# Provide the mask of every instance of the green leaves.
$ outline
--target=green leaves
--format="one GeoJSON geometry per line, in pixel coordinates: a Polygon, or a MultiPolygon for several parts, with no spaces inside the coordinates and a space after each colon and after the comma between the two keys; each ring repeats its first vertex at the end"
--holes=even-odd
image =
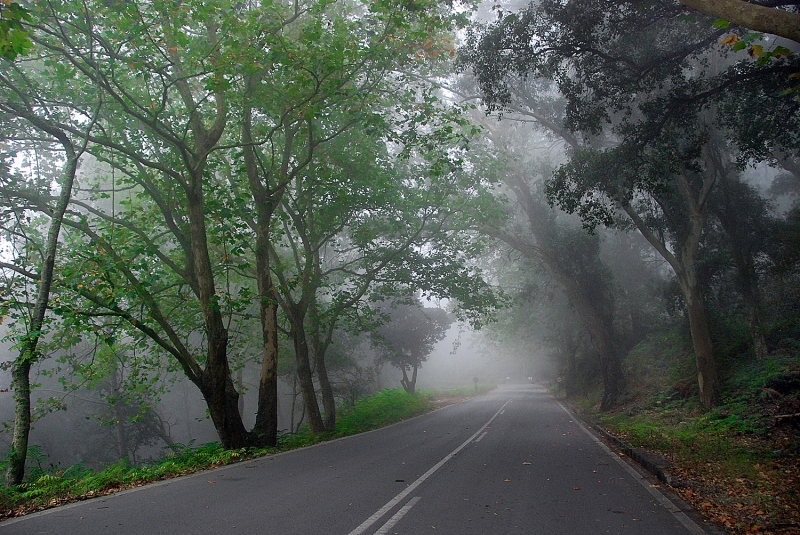
{"type": "Polygon", "coordinates": [[[616,206],[610,197],[615,197],[614,185],[610,186],[607,182],[610,177],[620,177],[622,169],[613,156],[613,151],[600,152],[591,150],[584,150],[575,154],[571,161],[561,166],[546,183],[546,193],[549,200],[568,213],[576,213],[580,216],[584,227],[591,232],[598,226],[614,226],[616,219],[616,206]]]}
{"type": "Polygon", "coordinates": [[[755,59],[755,66],[764,66],[768,64],[771,59],[790,58],[794,53],[787,48],[782,46],[776,46],[770,50],[765,50],[764,46],[754,42],[762,39],[763,35],[756,33],[749,33],[741,38],[736,34],[729,35],[721,41],[721,44],[730,46],[734,52],[747,50],[749,56],[755,59]]]}
{"type": "Polygon", "coordinates": [[[9,0],[2,0],[0,3],[0,57],[13,62],[20,55],[24,55],[33,46],[28,33],[24,28],[23,22],[31,22],[32,18],[29,11],[17,3],[9,0]]]}
{"type": "Polygon", "coordinates": [[[720,18],[719,18],[714,21],[713,26],[720,29],[727,29],[730,25],[730,24],[727,20],[720,18]]]}
{"type": "MultiPolygon", "coordinates": [[[[438,62],[452,54],[453,10],[436,1],[378,2],[366,6],[340,1],[230,3],[223,0],[156,1],[147,3],[56,0],[46,8],[32,3],[41,32],[41,61],[20,62],[17,74],[32,82],[21,95],[59,103],[58,114],[73,135],[92,118],[97,121],[79,179],[80,193],[66,219],[70,229],[59,261],[53,302],[63,351],[85,341],[106,344],[130,369],[124,387],[141,394],[178,366],[198,384],[211,366],[221,366],[222,373],[261,352],[246,348],[258,346],[256,269],[273,261],[273,283],[292,298],[320,292],[321,309],[357,306],[375,279],[392,279],[386,287],[419,284],[429,290],[487,297],[476,272],[467,269],[468,255],[457,249],[467,241],[457,218],[478,189],[461,168],[470,131],[459,109],[443,105],[429,85],[400,73],[438,62]],[[218,358],[206,358],[211,347],[218,358]]],[[[76,375],[98,386],[107,368],[104,354],[94,365],[68,360],[76,375]]],[[[53,180],[39,172],[40,189],[45,192],[53,180]]],[[[268,286],[260,297],[275,299],[268,286]]]]}

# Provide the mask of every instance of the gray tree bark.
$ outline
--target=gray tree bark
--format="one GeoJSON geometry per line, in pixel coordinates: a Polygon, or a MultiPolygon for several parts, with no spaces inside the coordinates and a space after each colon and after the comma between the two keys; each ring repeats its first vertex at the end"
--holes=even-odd
{"type": "Polygon", "coordinates": [[[9,486],[21,483],[24,477],[31,423],[31,397],[30,373],[31,367],[38,359],[37,348],[41,335],[48,306],[59,239],[63,218],[70,201],[79,159],[83,149],[77,150],[67,135],[28,110],[17,109],[18,115],[24,118],[40,129],[55,137],[64,148],[67,157],[60,194],[51,214],[51,219],[43,256],[38,275],[37,297],[27,335],[21,341],[19,353],[12,364],[12,387],[14,391],[15,413],[11,449],[6,475],[6,484],[9,486]]]}

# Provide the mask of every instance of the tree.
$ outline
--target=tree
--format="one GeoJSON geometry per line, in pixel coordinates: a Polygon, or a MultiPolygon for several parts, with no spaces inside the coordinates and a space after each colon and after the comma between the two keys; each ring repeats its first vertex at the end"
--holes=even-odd
{"type": "MultiPolygon", "coordinates": [[[[32,84],[19,69],[14,67],[0,76],[0,85],[8,94],[0,103],[0,110],[17,125],[16,131],[8,136],[17,157],[26,151],[37,151],[37,144],[50,145],[51,150],[61,151],[61,170],[54,179],[59,183],[59,194],[50,202],[45,203],[45,211],[50,218],[45,243],[29,245],[33,247],[41,246],[35,272],[27,272],[12,264],[4,264],[4,268],[21,273],[36,282],[36,295],[31,312],[25,323],[25,332],[17,339],[16,347],[19,352],[12,364],[12,383],[15,405],[14,431],[5,482],[9,485],[19,484],[23,480],[31,422],[31,399],[30,369],[41,358],[36,348],[45,331],[45,319],[48,309],[63,218],[71,200],[79,162],[86,148],[86,137],[93,127],[97,116],[82,115],[83,125],[76,140],[60,122],[73,114],[81,114],[82,110],[64,106],[56,96],[46,94],[32,84]],[[28,137],[16,135],[21,129],[29,132],[28,137]]],[[[35,184],[35,177],[10,177],[10,183],[3,186],[5,199],[13,204],[18,193],[35,184]]],[[[49,197],[50,184],[40,186],[45,196],[49,197]]],[[[19,30],[12,26],[12,37],[19,30]]],[[[12,6],[11,17],[18,15],[12,6]]],[[[23,214],[17,213],[18,220],[23,214]]],[[[24,206],[16,209],[22,211],[24,206]]]]}
{"type": "Polygon", "coordinates": [[[72,203],[76,211],[68,224],[82,234],[83,265],[63,270],[75,306],[126,320],[157,348],[171,355],[203,395],[224,447],[234,448],[250,443],[272,443],[276,437],[276,301],[270,276],[269,249],[274,215],[287,184],[314,159],[318,147],[364,121],[374,96],[380,94],[394,61],[412,61],[422,38],[450,25],[455,16],[432,3],[407,7],[375,2],[368,8],[319,2],[255,6],[218,2],[190,2],[140,6],[102,2],[79,3],[50,2],[36,16],[34,38],[43,55],[59,59],[49,65],[47,81],[75,79],[103,94],[102,126],[96,135],[86,136],[94,157],[112,171],[112,196],[122,189],[128,194],[124,205],[101,206],[100,178],[95,193],[72,203]],[[243,427],[230,363],[232,320],[249,321],[243,304],[254,293],[240,278],[247,272],[254,274],[262,327],[262,373],[255,430],[251,434],[243,427]],[[246,236],[255,237],[254,262],[230,260],[247,252],[246,236]],[[87,269],[94,277],[91,286],[78,282],[87,269]],[[179,304],[189,312],[176,317],[169,310],[179,304]],[[230,282],[233,275],[240,277],[237,289],[230,282]]]}
{"type": "MultiPolygon", "coordinates": [[[[328,172],[316,177],[307,170],[324,168],[313,165],[322,149],[358,126],[365,129],[368,144],[385,143],[400,132],[414,132],[422,121],[420,112],[410,118],[406,115],[407,125],[389,117],[396,111],[388,106],[384,95],[397,92],[390,70],[417,60],[420,41],[424,50],[435,46],[441,34],[464,17],[444,11],[434,3],[409,7],[375,2],[366,13],[353,8],[353,17],[343,16],[313,19],[303,26],[301,36],[281,43],[290,58],[304,58],[300,85],[286,84],[272,88],[265,82],[276,83],[270,69],[257,70],[246,81],[248,104],[274,100],[273,120],[261,125],[260,142],[253,137],[253,112],[265,113],[264,105],[245,109],[242,136],[245,169],[256,215],[247,222],[256,234],[256,270],[262,313],[264,340],[274,348],[277,331],[276,303],[280,304],[290,325],[289,332],[295,347],[298,376],[312,430],[332,429],[335,421],[335,401],[325,368],[324,354],[340,315],[359,300],[369,286],[368,282],[349,299],[338,302],[326,316],[327,322],[320,326],[317,292],[325,279],[319,268],[319,249],[339,232],[342,222],[330,219],[331,228],[314,225],[310,206],[341,198],[341,192],[347,189],[347,181],[330,180],[328,172]],[[272,292],[271,262],[280,262],[271,238],[273,219],[280,206],[291,221],[297,241],[287,232],[300,281],[281,279],[284,269],[280,264],[273,270],[282,292],[272,292]],[[324,423],[317,403],[313,377],[315,370],[320,383],[325,411],[324,423]],[[299,206],[285,202],[285,196],[294,184],[299,206]],[[297,107],[285,107],[286,97],[293,97],[297,107]],[[314,349],[314,361],[309,360],[309,345],[314,349]],[[299,295],[294,295],[293,288],[300,288],[299,295]]],[[[427,102],[413,104],[425,110],[431,109],[427,102]]],[[[270,58],[273,54],[271,45],[263,50],[270,58]]],[[[379,150],[370,156],[374,158],[385,151],[379,150]]]]}
{"type": "Polygon", "coordinates": [[[756,357],[762,359],[768,357],[768,348],[764,333],[762,318],[762,300],[760,286],[760,265],[767,256],[770,231],[774,220],[769,214],[768,203],[750,186],[742,182],[732,157],[725,148],[719,146],[713,154],[714,158],[710,163],[718,170],[719,182],[718,187],[713,190],[710,205],[711,216],[717,221],[725,236],[725,244],[730,255],[734,271],[735,286],[743,301],[746,321],[756,357]]]}
{"type": "Polygon", "coordinates": [[[422,106],[410,98],[400,104],[416,117],[408,124],[416,130],[423,120],[429,133],[403,145],[409,156],[400,158],[388,152],[384,136],[389,132],[395,135],[404,131],[388,122],[370,136],[356,130],[341,134],[287,189],[282,206],[285,230],[280,240],[273,242],[273,268],[280,291],[278,297],[289,325],[288,330],[296,348],[297,366],[312,431],[334,428],[336,404],[327,371],[326,352],[337,329],[343,322],[358,330],[357,317],[368,298],[393,296],[399,287],[422,290],[456,300],[460,312],[474,320],[490,313],[497,303],[492,290],[470,264],[481,243],[474,242],[468,252],[464,246],[474,240],[468,232],[471,222],[462,209],[485,193],[476,174],[463,171],[455,155],[461,155],[464,132],[459,109],[451,110],[432,99],[422,106]],[[324,411],[324,422],[318,408],[313,374],[319,383],[324,411]],[[425,145],[435,147],[423,152],[425,145]],[[346,150],[357,145],[358,151],[346,150]]]}
{"type": "MultiPolygon", "coordinates": [[[[402,143],[409,154],[429,136],[420,135],[416,130],[454,115],[437,107],[426,91],[405,90],[406,98],[390,103],[385,95],[399,96],[392,69],[418,61],[417,53],[421,39],[423,49],[435,48],[440,34],[460,19],[432,4],[411,9],[373,2],[368,13],[355,12],[355,18],[340,17],[332,24],[319,18],[303,27],[303,36],[280,46],[291,49],[289,57],[304,58],[303,84],[276,85],[271,70],[256,71],[247,82],[248,103],[259,103],[257,109],[245,108],[242,136],[243,159],[256,216],[246,220],[256,234],[256,268],[262,315],[265,339],[276,339],[275,305],[279,303],[290,326],[288,330],[295,346],[298,376],[312,430],[332,429],[335,419],[335,403],[325,369],[324,354],[340,315],[361,300],[380,270],[370,266],[351,294],[329,307],[321,326],[317,292],[326,282],[320,267],[320,249],[337,236],[356,212],[369,213],[369,207],[352,204],[370,198],[362,193],[369,190],[385,201],[382,180],[369,186],[366,181],[376,177],[386,178],[381,166],[392,167],[384,146],[388,143],[402,143]],[[345,167],[353,169],[356,160],[368,174],[340,177],[316,162],[321,156],[330,163],[332,150],[325,148],[349,136],[357,125],[364,129],[356,138],[377,149],[371,153],[360,150],[345,167]],[[287,270],[272,238],[274,218],[280,211],[288,217],[284,243],[291,252],[295,278],[282,278],[287,270]],[[255,113],[265,113],[263,102],[274,102],[273,121],[260,125],[261,134],[255,139],[251,122],[255,113]],[[319,410],[313,380],[314,371],[320,382],[325,412],[325,423],[319,410]],[[273,293],[273,273],[281,291],[273,293]],[[287,97],[298,105],[286,108],[287,97]],[[309,345],[314,348],[313,363],[309,357],[309,345]],[[286,200],[287,191],[295,194],[293,199],[286,200]],[[353,195],[342,195],[353,187],[353,195]]],[[[272,56],[272,47],[265,47],[265,54],[272,56]]],[[[349,259],[352,268],[360,262],[349,259]]],[[[375,262],[386,265],[387,258],[375,262]]],[[[397,251],[385,256],[398,256],[397,251]]]]}
{"type": "Polygon", "coordinates": [[[396,302],[382,304],[378,310],[386,316],[385,323],[378,327],[373,338],[381,353],[381,358],[400,370],[402,374],[401,384],[406,392],[413,395],[415,391],[418,371],[437,343],[443,340],[452,321],[445,310],[437,308],[424,308],[417,302],[409,303],[396,302]]]}
{"type": "Polygon", "coordinates": [[[782,2],[772,3],[768,6],[755,3],[744,0],[680,0],[681,4],[709,15],[721,18],[745,28],[784,37],[800,43],[800,13],[792,12],[782,8],[786,6],[796,6],[796,2],[789,0],[782,2]]]}
{"type": "MultiPolygon", "coordinates": [[[[544,194],[544,179],[552,171],[547,167],[536,170],[524,170],[519,150],[512,150],[500,134],[498,125],[483,122],[487,129],[489,138],[503,159],[506,168],[499,171],[500,179],[509,190],[524,221],[522,228],[512,219],[503,226],[492,223],[481,226],[482,231],[498,239],[541,266],[559,283],[590,334],[599,358],[604,390],[601,405],[602,410],[608,410],[616,404],[625,387],[617,338],[614,327],[614,300],[609,273],[599,256],[599,239],[558,220],[558,214],[548,204],[544,194]]],[[[559,129],[546,122],[542,126],[556,135],[559,129]]]]}
{"type": "MultiPolygon", "coordinates": [[[[639,10],[633,3],[572,1],[567,3],[544,2],[508,16],[487,30],[479,45],[481,68],[478,80],[489,106],[501,107],[510,102],[514,77],[540,77],[550,81],[566,99],[564,126],[587,140],[607,140],[575,153],[571,162],[562,168],[548,186],[548,197],[566,211],[580,213],[587,227],[629,220],[672,265],[685,296],[695,350],[702,403],[711,407],[718,399],[719,383],[695,264],[708,214],[708,196],[718,177],[709,162],[714,148],[708,137],[719,134],[719,127],[739,121],[719,110],[729,108],[737,95],[782,83],[785,87],[795,59],[784,58],[770,64],[726,63],[718,50],[719,33],[704,20],[686,21],[678,5],[659,1],[639,10]]],[[[763,146],[783,133],[765,128],[754,137],[729,135],[733,143],[763,146]]],[[[786,103],[751,122],[760,130],[778,110],[794,109],[789,115],[781,113],[782,121],[797,121],[797,105],[785,96],[786,103]]],[[[781,145],[795,152],[797,143],[786,144],[782,137],[781,145]]]]}
{"type": "MultiPolygon", "coordinates": [[[[660,187],[634,188],[627,195],[615,189],[606,194],[619,199],[619,206],[636,227],[673,269],[685,299],[697,366],[701,400],[709,408],[719,401],[719,381],[705,307],[703,287],[698,272],[698,256],[709,209],[709,195],[718,175],[713,170],[706,173],[687,167],[675,169],[665,177],[673,182],[664,185],[660,176],[645,175],[642,171],[651,162],[621,158],[614,150],[603,153],[586,153],[577,155],[570,163],[562,167],[548,186],[548,194],[567,211],[580,211],[582,216],[591,211],[579,202],[605,192],[608,167],[615,170],[613,175],[632,185],[640,179],[659,181],[660,187]],[[577,201],[574,195],[578,189],[582,192],[577,201]],[[572,184],[579,184],[574,190],[572,184]]],[[[694,139],[688,139],[688,144],[677,148],[676,152],[667,156],[671,159],[686,150],[690,159],[695,148],[694,139]]],[[[705,146],[706,157],[710,158],[711,147],[705,146]]],[[[596,214],[584,216],[590,220],[596,214]]]]}

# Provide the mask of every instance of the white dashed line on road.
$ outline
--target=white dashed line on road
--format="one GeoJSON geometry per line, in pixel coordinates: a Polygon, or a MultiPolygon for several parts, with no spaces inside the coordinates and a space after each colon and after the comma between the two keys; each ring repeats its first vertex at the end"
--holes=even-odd
{"type": "Polygon", "coordinates": [[[415,489],[427,479],[459,452],[478,437],[506,407],[512,400],[508,400],[479,430],[416,480],[372,515],[347,535],[359,535],[363,533],[370,527],[393,508],[415,489]]]}
{"type": "Polygon", "coordinates": [[[392,527],[421,499],[421,497],[414,497],[384,524],[374,535],[387,535],[392,527]]]}

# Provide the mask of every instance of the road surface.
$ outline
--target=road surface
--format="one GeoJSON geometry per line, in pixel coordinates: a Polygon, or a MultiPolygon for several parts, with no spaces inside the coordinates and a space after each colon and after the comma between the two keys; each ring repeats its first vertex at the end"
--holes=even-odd
{"type": "Polygon", "coordinates": [[[117,534],[370,535],[504,535],[508,534],[575,535],[603,534],[650,535],[702,535],[705,531],[685,514],[651,482],[609,449],[539,387],[532,385],[505,385],[486,396],[459,403],[385,429],[172,480],[0,523],[0,535],[44,534],[107,535],[117,534]]]}

